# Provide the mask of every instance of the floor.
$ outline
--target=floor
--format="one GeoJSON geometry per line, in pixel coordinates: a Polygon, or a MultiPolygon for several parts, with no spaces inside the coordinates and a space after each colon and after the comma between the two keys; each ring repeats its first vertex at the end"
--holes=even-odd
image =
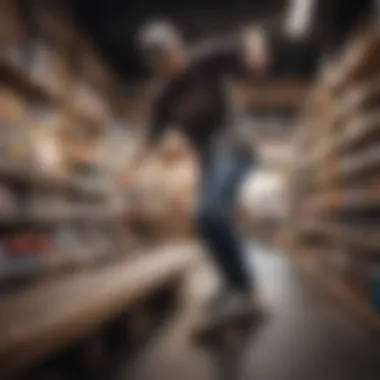
{"type": "Polygon", "coordinates": [[[226,353],[214,353],[199,349],[190,343],[188,337],[189,330],[203,298],[217,286],[215,275],[207,265],[202,265],[190,276],[185,290],[184,303],[178,313],[149,345],[140,359],[125,369],[122,379],[145,380],[220,380],[278,380],[371,380],[380,379],[380,350],[378,342],[356,321],[352,319],[346,311],[295,269],[285,255],[256,245],[249,245],[249,262],[255,268],[263,296],[270,308],[270,317],[254,336],[249,337],[245,346],[234,352],[226,353]]]}

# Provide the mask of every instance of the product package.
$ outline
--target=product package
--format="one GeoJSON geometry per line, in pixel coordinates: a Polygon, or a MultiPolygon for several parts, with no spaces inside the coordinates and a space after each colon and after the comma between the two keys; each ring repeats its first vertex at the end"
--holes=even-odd
{"type": "Polygon", "coordinates": [[[32,80],[42,87],[47,89],[52,96],[57,97],[63,96],[65,94],[67,82],[68,74],[63,52],[55,50],[49,42],[41,38],[34,38],[32,45],[32,49],[33,53],[31,59],[29,70],[29,74],[32,80]]]}
{"type": "Polygon", "coordinates": [[[6,218],[10,217],[17,216],[21,209],[20,204],[17,199],[17,198],[12,190],[8,187],[2,184],[0,184],[0,219],[2,218],[6,218]]]}
{"type": "Polygon", "coordinates": [[[78,79],[72,83],[69,90],[70,96],[69,95],[70,102],[69,107],[82,118],[87,120],[95,124],[104,123],[107,115],[107,111],[104,103],[102,99],[94,88],[84,80],[78,79]]]}
{"type": "Polygon", "coordinates": [[[55,108],[49,107],[39,104],[30,104],[29,108],[30,120],[30,131],[33,156],[33,163],[38,170],[49,173],[60,174],[64,174],[64,168],[62,154],[60,135],[60,131],[62,127],[62,118],[60,114],[55,108]]]}
{"type": "Polygon", "coordinates": [[[20,95],[6,88],[0,88],[0,115],[1,119],[0,130],[0,153],[1,161],[6,162],[26,162],[29,156],[28,143],[28,131],[27,124],[28,120],[25,103],[20,95]]]}

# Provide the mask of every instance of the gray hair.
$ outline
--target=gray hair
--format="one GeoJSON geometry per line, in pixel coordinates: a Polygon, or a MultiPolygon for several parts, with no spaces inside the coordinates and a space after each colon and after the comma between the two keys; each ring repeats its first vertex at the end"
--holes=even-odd
{"type": "Polygon", "coordinates": [[[165,21],[156,21],[147,23],[141,27],[138,33],[137,38],[137,42],[142,51],[147,53],[151,53],[158,52],[171,49],[172,46],[178,44],[181,40],[181,36],[177,29],[171,24],[165,21]]]}

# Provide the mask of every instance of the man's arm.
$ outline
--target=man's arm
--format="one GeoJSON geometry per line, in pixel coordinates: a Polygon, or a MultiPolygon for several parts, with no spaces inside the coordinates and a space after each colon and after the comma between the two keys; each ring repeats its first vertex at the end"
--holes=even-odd
{"type": "Polygon", "coordinates": [[[216,74],[231,73],[236,74],[262,71],[266,69],[269,63],[269,47],[268,42],[263,32],[256,28],[247,28],[231,36],[214,38],[204,41],[196,46],[193,50],[191,56],[191,63],[202,68],[211,74],[216,74]]]}

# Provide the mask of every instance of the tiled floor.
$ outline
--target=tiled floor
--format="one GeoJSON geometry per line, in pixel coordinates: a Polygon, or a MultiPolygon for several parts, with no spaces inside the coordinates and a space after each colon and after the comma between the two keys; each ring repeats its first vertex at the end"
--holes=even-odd
{"type": "Polygon", "coordinates": [[[188,337],[189,330],[199,307],[200,301],[211,288],[215,287],[215,277],[210,269],[205,266],[192,275],[189,281],[183,307],[159,336],[153,341],[139,361],[125,371],[124,378],[134,380],[214,380],[224,379],[239,380],[371,380],[380,379],[380,347],[363,327],[356,322],[329,297],[297,272],[285,256],[264,248],[251,245],[249,259],[255,267],[260,286],[270,307],[270,317],[255,335],[248,339],[248,344],[238,352],[226,354],[201,351],[190,343],[188,337]]]}

